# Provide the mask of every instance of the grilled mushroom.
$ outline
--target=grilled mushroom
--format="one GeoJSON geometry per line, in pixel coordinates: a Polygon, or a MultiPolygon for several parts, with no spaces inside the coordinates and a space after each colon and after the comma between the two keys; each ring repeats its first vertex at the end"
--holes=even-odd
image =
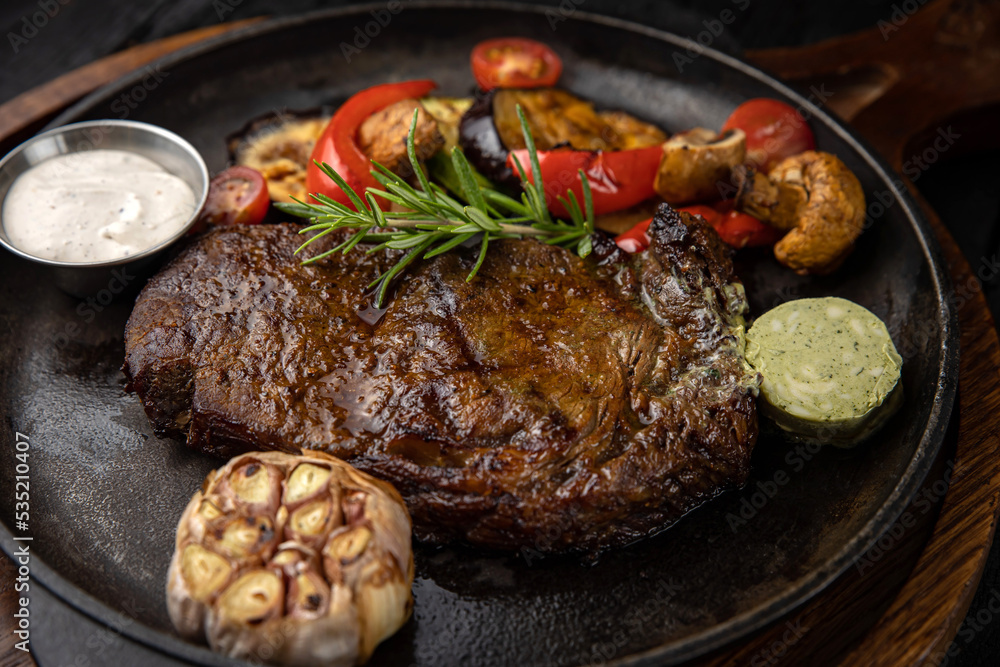
{"type": "Polygon", "coordinates": [[[420,101],[425,111],[436,121],[438,129],[445,141],[443,150],[449,154],[451,149],[458,145],[459,136],[459,124],[463,115],[473,104],[473,98],[424,97],[420,101]]]}
{"type": "Polygon", "coordinates": [[[206,640],[212,648],[229,656],[292,665],[355,665],[365,662],[379,643],[399,629],[411,613],[413,570],[410,520],[399,494],[390,486],[359,472],[338,459],[314,451],[301,456],[272,452],[241,455],[208,476],[202,490],[195,494],[180,520],[167,588],[169,614],[179,634],[193,640],[206,640]]]}
{"type": "Polygon", "coordinates": [[[407,178],[412,176],[412,167],[408,159],[406,145],[414,110],[419,108],[417,123],[414,134],[414,141],[416,153],[419,160],[424,161],[445,145],[445,140],[434,117],[428,113],[421,102],[415,99],[405,99],[390,105],[384,109],[369,116],[359,127],[356,138],[359,147],[368,158],[383,165],[390,170],[407,178]]]}
{"type": "Polygon", "coordinates": [[[719,198],[719,183],[729,184],[732,169],[743,163],[746,153],[746,138],[744,132],[738,129],[730,130],[721,135],[707,128],[696,128],[674,135],[663,144],[663,154],[654,183],[655,190],[671,205],[679,205],[719,198]]]}
{"type": "Polygon", "coordinates": [[[774,246],[776,260],[803,275],[830,273],[838,267],[850,252],[855,241],[862,232],[865,213],[865,198],[860,182],[841,160],[827,152],[807,151],[782,160],[767,176],[748,167],[734,168],[733,177],[738,189],[736,200],[737,208],[781,230],[791,230],[774,246]]]}

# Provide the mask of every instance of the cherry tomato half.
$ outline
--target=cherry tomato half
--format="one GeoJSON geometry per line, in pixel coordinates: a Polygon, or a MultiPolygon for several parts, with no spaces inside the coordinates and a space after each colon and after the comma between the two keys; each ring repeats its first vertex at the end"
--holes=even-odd
{"type": "Polygon", "coordinates": [[[240,224],[253,225],[258,224],[265,218],[270,202],[266,183],[262,175],[254,169],[244,166],[232,166],[219,173],[211,180],[207,200],[201,215],[201,225],[229,225],[240,224]]]}
{"type": "Polygon", "coordinates": [[[767,172],[784,158],[815,148],[814,136],[806,120],[792,106],[777,100],[766,98],[756,98],[744,102],[735,109],[723,125],[722,132],[735,128],[742,129],[746,135],[747,161],[757,168],[767,172]]]}
{"type": "Polygon", "coordinates": [[[486,40],[477,45],[471,53],[471,63],[473,74],[482,90],[497,88],[528,88],[554,86],[562,72],[562,61],[554,51],[542,43],[525,38],[509,37],[486,40]]]}

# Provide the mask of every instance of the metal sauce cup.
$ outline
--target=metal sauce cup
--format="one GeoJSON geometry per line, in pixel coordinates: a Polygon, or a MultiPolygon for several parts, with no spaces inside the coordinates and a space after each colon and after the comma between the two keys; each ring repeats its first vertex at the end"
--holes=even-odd
{"type": "Polygon", "coordinates": [[[175,133],[151,124],[124,120],[97,120],[70,124],[40,134],[18,146],[0,161],[0,245],[18,256],[52,268],[55,285],[69,294],[80,297],[91,295],[106,287],[120,274],[140,275],[154,264],[154,259],[186,234],[195,223],[208,195],[210,179],[204,160],[193,146],[175,133]],[[138,154],[154,161],[189,185],[195,196],[196,205],[191,216],[175,235],[158,244],[119,259],[90,262],[58,261],[35,256],[20,249],[11,243],[4,228],[2,216],[3,203],[14,180],[33,166],[51,157],[97,149],[121,150],[138,154]]]}

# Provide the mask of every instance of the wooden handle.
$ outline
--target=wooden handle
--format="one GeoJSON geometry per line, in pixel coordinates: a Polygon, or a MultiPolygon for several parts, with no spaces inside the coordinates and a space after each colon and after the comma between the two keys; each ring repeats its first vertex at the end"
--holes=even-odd
{"type": "MultiPolygon", "coordinates": [[[[951,135],[975,132],[977,140],[968,144],[978,149],[1000,146],[1000,134],[995,127],[1000,115],[1000,56],[996,53],[1000,31],[1000,3],[996,0],[934,0],[915,13],[906,10],[920,7],[918,0],[897,3],[891,16],[868,30],[803,47],[749,51],[747,59],[784,79],[831,94],[823,104],[851,123],[897,170],[905,172],[904,163],[925,148],[925,143],[937,140],[952,125],[951,135]]],[[[959,155],[960,150],[949,150],[949,155],[959,155]]]]}
{"type": "Polygon", "coordinates": [[[157,59],[181,49],[258,21],[265,17],[259,17],[242,21],[217,25],[199,29],[133,47],[101,59],[52,80],[0,105],[0,155],[4,154],[18,144],[27,139],[59,112],[98,88],[148,64],[157,59]]]}

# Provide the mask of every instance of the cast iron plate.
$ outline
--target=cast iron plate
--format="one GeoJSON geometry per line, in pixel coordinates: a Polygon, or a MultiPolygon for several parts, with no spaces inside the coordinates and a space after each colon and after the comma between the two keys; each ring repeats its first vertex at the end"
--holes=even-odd
{"type": "MultiPolygon", "coordinates": [[[[417,549],[414,617],[378,649],[372,662],[387,665],[558,665],[600,662],[678,662],[742,637],[805,601],[856,560],[901,512],[927,472],[940,445],[955,396],[958,344],[947,274],[927,223],[887,169],[849,130],[788,88],[736,59],[663,32],[577,12],[552,28],[544,10],[508,5],[408,4],[347,64],[342,50],[385,4],[261,24],[165,59],[90,96],[55,122],[123,116],[157,124],[185,136],[203,153],[213,173],[226,165],[224,137],[252,118],[269,112],[334,104],[374,82],[433,77],[444,94],[468,94],[473,84],[468,65],[469,49],[483,38],[514,33],[550,43],[566,61],[562,85],[604,106],[629,110],[674,131],[697,125],[718,127],[738,101],[759,95],[785,99],[809,113],[819,147],[837,154],[858,174],[869,200],[885,203],[846,265],[828,279],[799,278],[762,254],[745,258],[740,269],[755,314],[798,296],[840,295],[867,306],[886,321],[902,355],[905,407],[874,440],[855,450],[798,454],[782,441],[763,436],[753,457],[753,476],[745,489],[724,494],[655,539],[607,554],[594,566],[571,560],[485,554],[461,548],[417,549]],[[677,70],[674,55],[700,53],[677,70]]],[[[122,390],[123,329],[132,298],[106,305],[77,300],[57,291],[44,269],[5,254],[0,271],[0,404],[7,419],[3,451],[12,452],[15,430],[30,435],[32,568],[36,579],[77,609],[164,653],[204,664],[231,664],[208,650],[183,642],[170,631],[163,591],[176,520],[207,472],[220,463],[153,436],[138,399],[122,390]]],[[[3,548],[13,550],[14,493],[1,497],[3,548]]],[[[15,459],[0,457],[2,488],[13,489],[15,459]]]]}

